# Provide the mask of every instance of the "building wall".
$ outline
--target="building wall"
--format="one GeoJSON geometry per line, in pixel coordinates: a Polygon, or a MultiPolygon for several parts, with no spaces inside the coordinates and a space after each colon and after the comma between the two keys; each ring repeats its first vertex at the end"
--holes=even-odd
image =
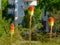
{"type": "Polygon", "coordinates": [[[8,0],[9,4],[11,4],[11,6],[14,2],[14,0],[8,0]]]}
{"type": "MultiPolygon", "coordinates": [[[[17,17],[17,21],[16,19],[15,22],[20,23],[22,22],[24,14],[24,9],[23,8],[24,4],[23,0],[8,0],[9,4],[13,5],[14,3],[15,7],[15,12],[14,10],[15,14],[15,17],[17,17]]],[[[8,12],[9,14],[13,12],[13,8],[11,8],[9,9],[8,7],[8,12]]]]}
{"type": "Polygon", "coordinates": [[[17,23],[22,23],[23,18],[24,14],[24,9],[23,8],[24,4],[23,0],[15,0],[15,17],[19,18],[15,21],[17,21],[17,23]]]}

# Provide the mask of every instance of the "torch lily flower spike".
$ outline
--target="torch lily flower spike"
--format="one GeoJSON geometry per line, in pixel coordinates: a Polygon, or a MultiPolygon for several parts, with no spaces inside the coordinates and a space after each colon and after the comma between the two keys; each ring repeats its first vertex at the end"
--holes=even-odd
{"type": "Polygon", "coordinates": [[[30,5],[28,8],[28,12],[30,16],[31,15],[32,16],[34,12],[34,6],[30,5]]]}
{"type": "Polygon", "coordinates": [[[48,20],[50,26],[53,26],[54,24],[54,18],[53,17],[49,17],[48,20]]]}
{"type": "Polygon", "coordinates": [[[13,35],[14,33],[14,24],[12,22],[10,25],[10,34],[13,35]]]}

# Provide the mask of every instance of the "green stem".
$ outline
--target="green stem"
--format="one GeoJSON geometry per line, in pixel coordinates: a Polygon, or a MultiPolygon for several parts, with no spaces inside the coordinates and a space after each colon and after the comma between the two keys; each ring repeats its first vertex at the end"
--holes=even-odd
{"type": "Polygon", "coordinates": [[[50,28],[50,43],[51,45],[52,37],[52,25],[50,28]]]}
{"type": "Polygon", "coordinates": [[[31,28],[32,16],[30,16],[29,28],[29,45],[31,45],[31,28]]]}

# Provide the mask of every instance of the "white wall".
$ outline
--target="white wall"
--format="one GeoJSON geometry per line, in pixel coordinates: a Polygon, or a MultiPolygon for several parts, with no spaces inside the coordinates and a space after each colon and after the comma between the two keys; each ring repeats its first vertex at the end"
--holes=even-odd
{"type": "Polygon", "coordinates": [[[14,0],[8,0],[9,4],[13,4],[14,2],[14,0]]]}
{"type": "Polygon", "coordinates": [[[23,10],[24,2],[21,0],[15,0],[15,17],[19,18],[15,21],[18,23],[21,23],[23,19],[24,13],[24,8],[23,10]]]}

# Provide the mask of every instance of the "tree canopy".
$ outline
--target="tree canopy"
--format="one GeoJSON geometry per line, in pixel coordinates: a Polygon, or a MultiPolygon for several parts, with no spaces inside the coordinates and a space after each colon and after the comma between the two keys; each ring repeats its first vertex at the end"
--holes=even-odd
{"type": "Polygon", "coordinates": [[[40,8],[44,8],[42,7],[46,6],[47,10],[51,10],[55,9],[60,10],[59,6],[60,8],[60,0],[38,0],[39,4],[38,2],[38,6],[40,6],[40,8]]]}

